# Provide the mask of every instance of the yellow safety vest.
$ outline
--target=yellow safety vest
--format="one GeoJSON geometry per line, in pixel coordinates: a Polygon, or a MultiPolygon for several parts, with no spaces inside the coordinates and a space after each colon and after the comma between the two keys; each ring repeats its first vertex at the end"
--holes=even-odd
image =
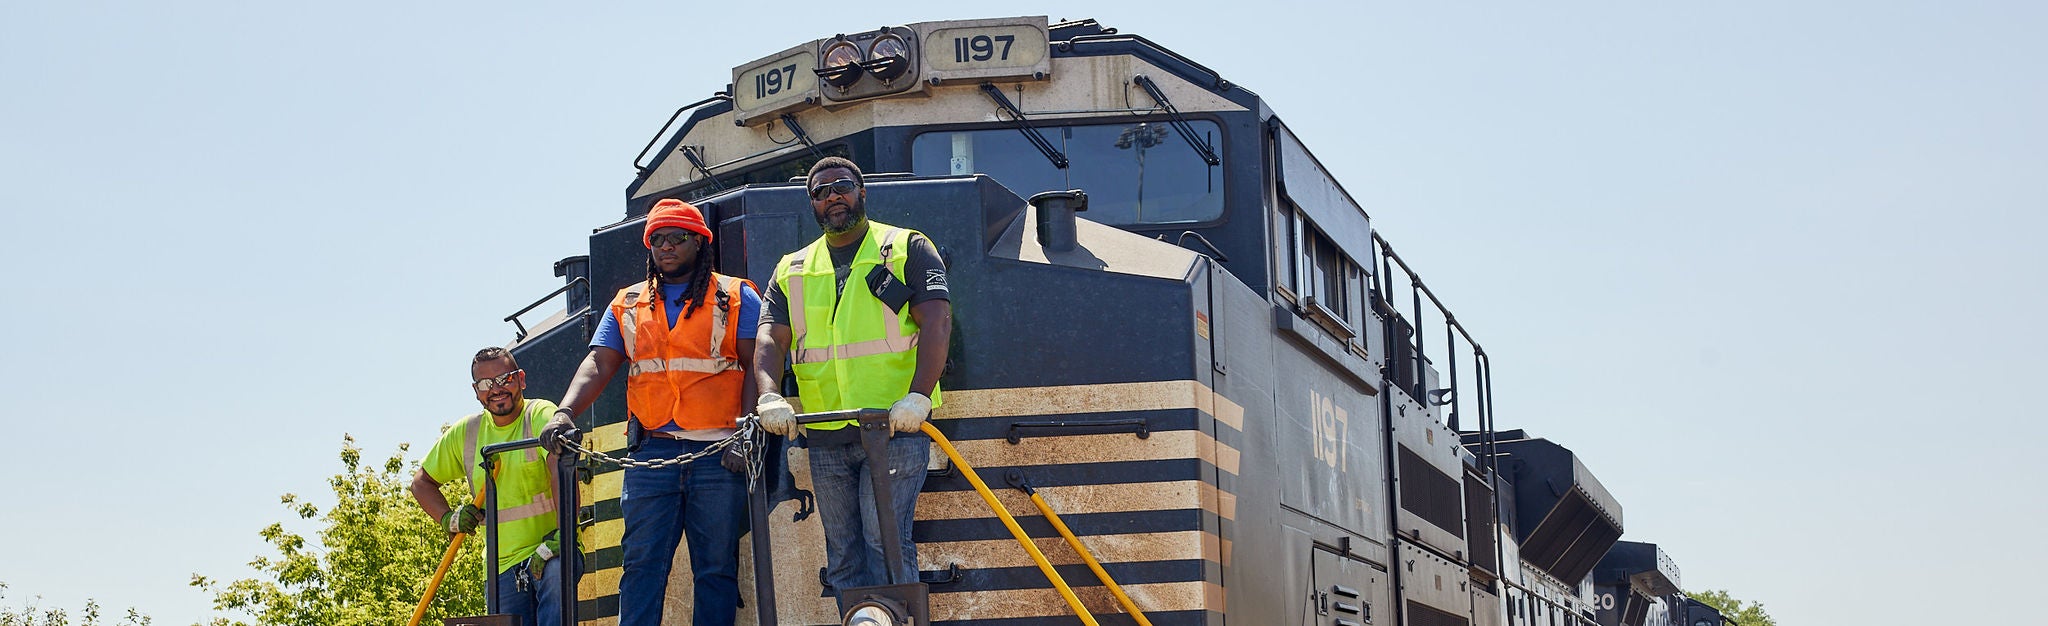
{"type": "MultiPolygon", "coordinates": [[[[836,281],[827,241],[824,235],[805,248],[784,256],[778,263],[774,279],[788,299],[792,334],[791,369],[797,378],[801,403],[806,412],[890,407],[907,393],[916,370],[918,328],[906,305],[900,314],[876,298],[866,285],[866,276],[876,266],[886,266],[899,281],[903,281],[910,237],[917,232],[872,221],[851,264],[844,293],[835,293],[836,281]]],[[[850,420],[808,425],[813,430],[839,430],[857,422],[850,420]]],[[[936,384],[930,395],[934,408],[942,402],[936,384]]]]}

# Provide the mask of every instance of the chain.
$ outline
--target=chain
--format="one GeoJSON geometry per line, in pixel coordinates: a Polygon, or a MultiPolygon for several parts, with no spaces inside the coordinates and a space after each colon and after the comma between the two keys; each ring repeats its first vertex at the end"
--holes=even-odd
{"type": "Polygon", "coordinates": [[[586,457],[623,467],[643,469],[661,469],[688,464],[706,457],[722,453],[724,449],[736,443],[749,440],[753,437],[755,427],[753,420],[745,420],[734,434],[700,451],[676,457],[644,461],[627,458],[613,457],[602,452],[585,448],[578,443],[564,438],[559,440],[559,444],[566,449],[586,457]]]}

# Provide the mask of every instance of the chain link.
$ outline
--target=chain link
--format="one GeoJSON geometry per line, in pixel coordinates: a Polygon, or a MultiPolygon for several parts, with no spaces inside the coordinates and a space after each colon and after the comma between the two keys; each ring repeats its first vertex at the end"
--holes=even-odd
{"type": "Polygon", "coordinates": [[[753,437],[755,426],[753,420],[744,420],[734,434],[697,452],[671,458],[665,458],[642,461],[633,459],[613,457],[602,452],[585,448],[578,443],[564,438],[559,440],[561,447],[586,457],[627,468],[650,469],[660,469],[683,465],[723,452],[725,448],[753,437]]]}

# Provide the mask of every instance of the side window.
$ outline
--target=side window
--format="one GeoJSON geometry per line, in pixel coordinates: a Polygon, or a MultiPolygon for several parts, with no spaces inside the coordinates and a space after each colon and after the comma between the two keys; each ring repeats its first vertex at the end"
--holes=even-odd
{"type": "Polygon", "coordinates": [[[1309,264],[1306,259],[1310,253],[1306,236],[1304,231],[1308,228],[1299,212],[1290,205],[1289,211],[1290,219],[1290,248],[1291,254],[1289,266],[1291,271],[1289,283],[1298,297],[1309,295],[1311,287],[1307,274],[1309,264]]]}
{"type": "Polygon", "coordinates": [[[1344,253],[1327,235],[1298,212],[1292,216],[1294,250],[1293,263],[1297,268],[1297,284],[1300,297],[1299,305],[1305,315],[1316,321],[1323,328],[1347,343],[1357,335],[1361,306],[1357,305],[1360,292],[1357,288],[1364,273],[1361,267],[1344,253]]]}

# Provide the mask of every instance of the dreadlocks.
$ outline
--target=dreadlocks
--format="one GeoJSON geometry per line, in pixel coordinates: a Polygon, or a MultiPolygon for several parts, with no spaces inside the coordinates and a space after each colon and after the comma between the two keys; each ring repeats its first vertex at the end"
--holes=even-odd
{"type": "MultiPolygon", "coordinates": [[[[712,267],[709,257],[710,246],[707,242],[697,248],[696,258],[691,261],[691,275],[687,282],[689,288],[671,305],[681,308],[681,318],[688,319],[702,305],[705,293],[715,288],[710,286],[712,267]]],[[[647,264],[648,268],[647,281],[649,293],[659,294],[659,283],[663,275],[650,254],[647,264]]]]}

